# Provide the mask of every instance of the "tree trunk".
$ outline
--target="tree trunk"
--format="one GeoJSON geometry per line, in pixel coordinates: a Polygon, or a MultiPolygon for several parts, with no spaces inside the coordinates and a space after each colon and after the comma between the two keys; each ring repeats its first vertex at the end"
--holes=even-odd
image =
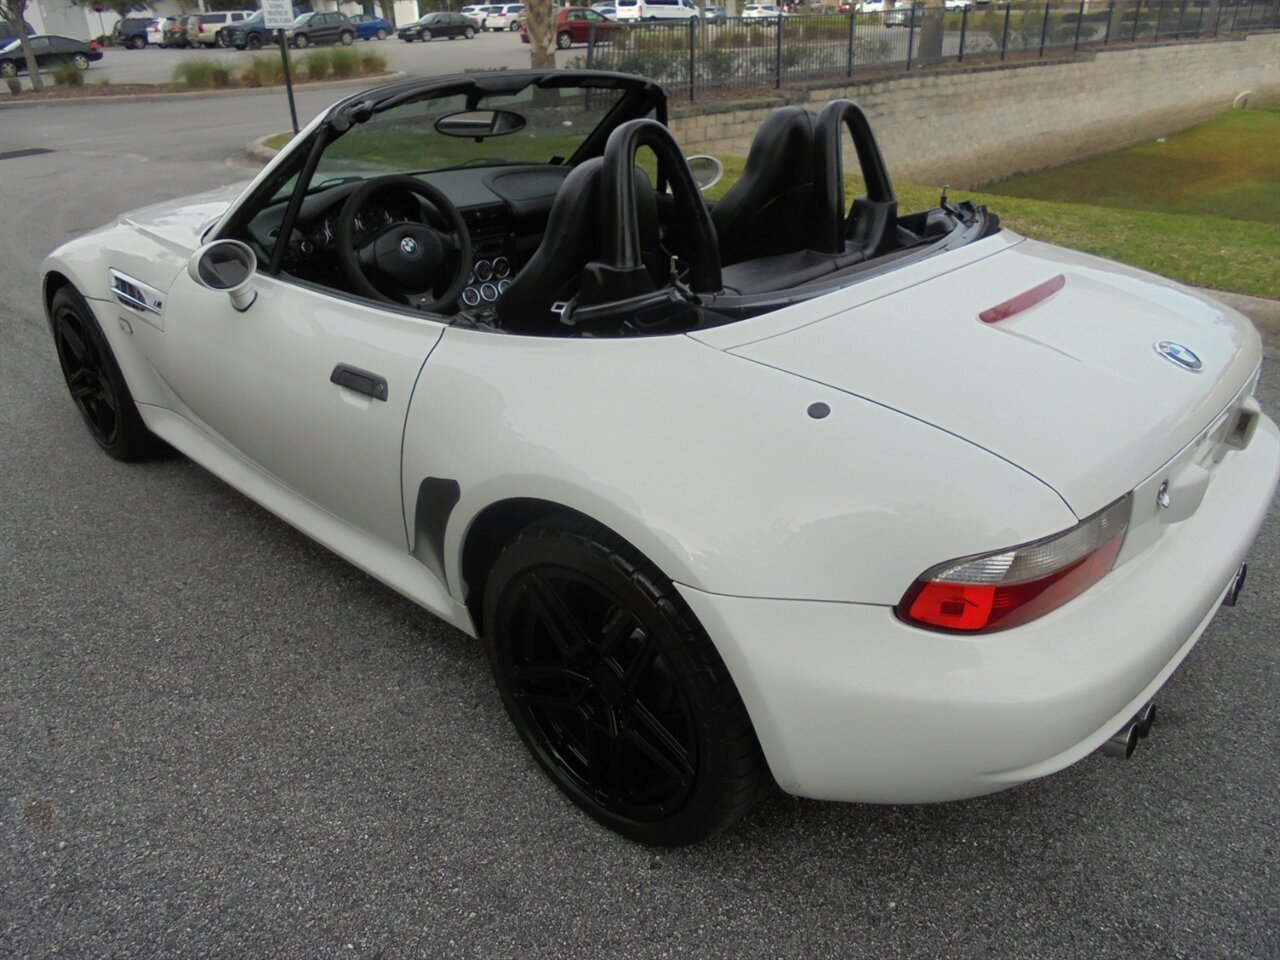
{"type": "Polygon", "coordinates": [[[920,27],[918,50],[918,58],[921,63],[935,62],[942,59],[945,28],[945,9],[943,0],[925,0],[922,21],[920,27]]]}
{"type": "Polygon", "coordinates": [[[526,4],[527,27],[530,41],[530,66],[534,69],[556,69],[553,37],[556,9],[553,0],[530,0],[526,4]]]}

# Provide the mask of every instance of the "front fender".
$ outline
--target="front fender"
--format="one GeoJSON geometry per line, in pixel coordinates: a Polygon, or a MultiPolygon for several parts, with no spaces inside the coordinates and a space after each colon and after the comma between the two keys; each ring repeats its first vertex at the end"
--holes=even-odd
{"type": "MultiPolygon", "coordinates": [[[[475,517],[495,501],[535,497],[582,512],[631,542],[674,580],[707,592],[743,596],[893,604],[922,570],[945,559],[1023,542],[1069,527],[1077,520],[1055,492],[1023,471],[966,441],[866,400],[733,356],[683,336],[636,339],[549,339],[449,329],[425,365],[406,422],[403,470],[406,491],[417,491],[424,477],[454,480],[460,486],[442,540],[446,577],[456,599],[464,600],[460,562],[466,534],[475,517]],[[827,404],[831,413],[819,420],[808,413],[813,403],[827,404]]],[[[408,530],[415,530],[414,499],[406,495],[408,530]]]]}

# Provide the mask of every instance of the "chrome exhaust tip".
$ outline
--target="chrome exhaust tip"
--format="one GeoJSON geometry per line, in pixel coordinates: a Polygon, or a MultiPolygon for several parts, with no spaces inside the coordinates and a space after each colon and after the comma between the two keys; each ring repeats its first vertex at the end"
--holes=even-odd
{"type": "Polygon", "coordinates": [[[1236,606],[1247,576],[1247,563],[1242,563],[1225,594],[1221,605],[1231,607],[1236,606]]]}
{"type": "Polygon", "coordinates": [[[1134,722],[1139,738],[1144,739],[1149,735],[1156,718],[1156,705],[1152,701],[1144,707],[1135,718],[1134,722]]]}
{"type": "Polygon", "coordinates": [[[1139,738],[1138,725],[1131,721],[1102,745],[1101,749],[1104,754],[1119,759],[1127,759],[1132,756],[1139,738]]]}
{"type": "Polygon", "coordinates": [[[1133,754],[1139,740],[1147,737],[1150,733],[1156,717],[1156,706],[1154,702],[1148,702],[1132,719],[1102,745],[1100,749],[1105,755],[1121,759],[1128,759],[1133,754]]]}

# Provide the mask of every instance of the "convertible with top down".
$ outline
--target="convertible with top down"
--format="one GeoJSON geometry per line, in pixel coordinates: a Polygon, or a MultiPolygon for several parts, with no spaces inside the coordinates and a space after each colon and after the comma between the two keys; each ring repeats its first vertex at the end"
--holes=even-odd
{"type": "Polygon", "coordinates": [[[761,124],[740,179],[715,203],[704,199],[693,168],[668,129],[665,90],[636,76],[571,70],[481,73],[396,83],[351,96],[321,113],[248,185],[136,211],[60,247],[43,264],[42,293],[62,371],[91,437],[112,457],[138,460],[166,443],[449,624],[484,641],[504,706],[535,760],[572,801],[609,828],[648,844],[694,843],[739,820],[772,780],[796,796],[906,804],[979,796],[1061,770],[1101,747],[1126,754],[1151,725],[1153,700],[1224,602],[1233,602],[1280,472],[1280,437],[1253,397],[1262,355],[1259,335],[1239,313],[1161,277],[1017,236],[969,201],[904,213],[865,114],[852,102],[780,107],[761,124]],[[855,157],[865,194],[846,198],[845,156],[855,157]]]}

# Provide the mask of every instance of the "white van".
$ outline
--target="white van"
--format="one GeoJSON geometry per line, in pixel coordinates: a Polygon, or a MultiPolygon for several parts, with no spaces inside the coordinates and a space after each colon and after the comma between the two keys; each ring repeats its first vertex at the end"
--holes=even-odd
{"type": "Polygon", "coordinates": [[[616,0],[616,17],[617,21],[667,19],[686,20],[699,17],[701,13],[691,0],[616,0]]]}

